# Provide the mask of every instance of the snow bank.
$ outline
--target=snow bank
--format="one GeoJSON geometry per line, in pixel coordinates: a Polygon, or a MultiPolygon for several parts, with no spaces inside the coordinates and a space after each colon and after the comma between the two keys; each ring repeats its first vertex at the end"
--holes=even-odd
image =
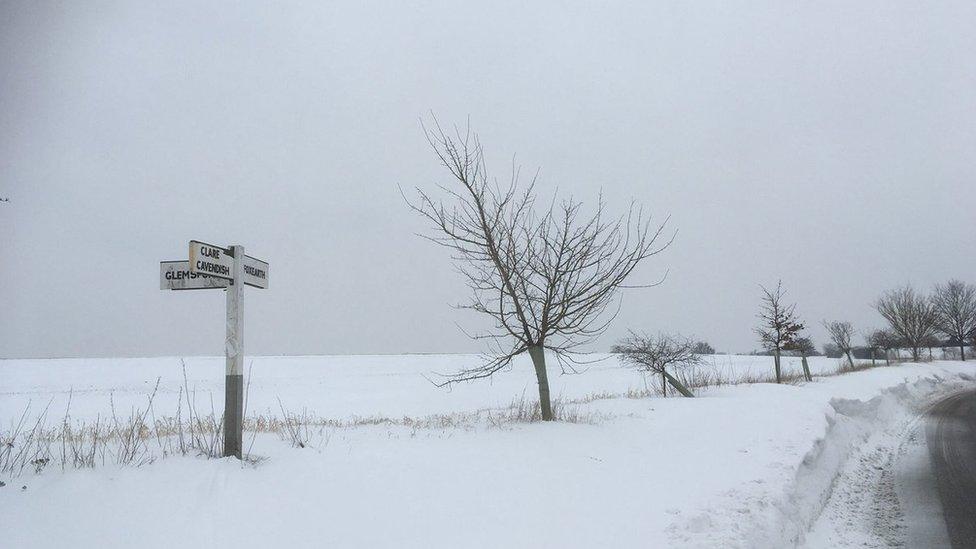
{"type": "MultiPolygon", "coordinates": [[[[971,383],[976,364],[950,362],[881,368],[790,387],[765,384],[714,389],[697,399],[615,398],[580,405],[581,411],[602,418],[597,424],[521,424],[434,429],[379,425],[327,431],[308,449],[292,449],[273,436],[258,436],[253,451],[268,458],[254,468],[223,459],[169,458],[143,468],[104,468],[23,476],[0,490],[0,544],[12,547],[161,547],[223,544],[241,547],[787,547],[799,544],[829,495],[833,479],[854,445],[861,444],[872,430],[934,395],[971,383]]],[[[382,414],[392,417],[483,408],[532,390],[531,373],[516,368],[491,382],[471,384],[449,393],[415,381],[419,371],[436,370],[424,356],[357,359],[343,366],[339,359],[267,359],[251,390],[255,402],[270,403],[278,393],[293,408],[307,406],[335,417],[382,414]]],[[[89,362],[84,376],[61,364],[46,371],[35,364],[4,364],[0,422],[9,423],[26,399],[45,401],[73,387],[78,413],[106,413],[108,393],[141,404],[158,370],[181,381],[177,362],[133,362],[123,371],[109,363],[89,362]]],[[[641,386],[632,372],[604,366],[577,376],[557,376],[557,393],[572,396],[641,386]]],[[[198,387],[210,382],[200,374],[207,364],[190,364],[198,387]]],[[[175,391],[179,383],[163,380],[175,391]]]]}
{"type": "MultiPolygon", "coordinates": [[[[970,367],[961,372],[944,364],[928,372],[920,371],[918,366],[897,367],[897,371],[909,370],[908,375],[895,385],[879,386],[871,382],[877,371],[845,376],[830,383],[843,397],[833,397],[822,407],[824,422],[798,464],[788,460],[776,460],[771,463],[771,470],[783,467],[784,473],[779,478],[787,481],[778,485],[755,478],[751,482],[768,488],[734,490],[718,503],[670,527],[675,545],[698,547],[731,547],[768,548],[795,547],[803,544],[806,535],[820,515],[834,488],[835,481],[851,456],[870,439],[879,437],[884,429],[901,421],[912,421],[931,402],[946,394],[971,388],[976,380],[970,367]],[[857,386],[850,384],[854,379],[867,383],[857,386]],[[878,395],[866,399],[873,389],[878,395]]],[[[779,457],[795,457],[797,452],[787,452],[779,457]]]]}

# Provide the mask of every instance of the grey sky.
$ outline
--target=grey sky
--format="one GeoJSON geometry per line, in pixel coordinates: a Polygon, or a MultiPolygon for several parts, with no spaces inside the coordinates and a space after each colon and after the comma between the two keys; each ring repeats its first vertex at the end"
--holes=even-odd
{"type": "Polygon", "coordinates": [[[158,261],[186,258],[188,239],[245,245],[249,254],[271,262],[270,290],[247,290],[247,352],[257,354],[444,352],[479,350],[453,324],[477,329],[479,319],[449,306],[467,297],[446,253],[413,235],[425,227],[405,206],[397,189],[447,180],[423,140],[418,120],[431,110],[445,123],[472,121],[499,175],[515,155],[526,169],[542,168],[540,188],[592,201],[602,187],[611,211],[622,211],[632,197],[680,230],[673,248],[648,262],[635,281],[651,281],[671,269],[663,287],[626,293],[618,321],[593,349],[604,349],[629,328],[676,331],[705,338],[721,350],[752,350],[759,285],[782,279],[819,346],[823,341],[820,319],[850,319],[859,329],[881,325],[870,304],[883,289],[909,282],[923,289],[952,276],[976,282],[976,34],[973,2],[773,2],[602,3],[517,2],[463,7],[454,2],[298,4],[271,7],[262,3],[7,2],[0,5],[0,198],[0,274],[0,357],[222,354],[223,291],[163,292],[158,289],[158,261]]]}

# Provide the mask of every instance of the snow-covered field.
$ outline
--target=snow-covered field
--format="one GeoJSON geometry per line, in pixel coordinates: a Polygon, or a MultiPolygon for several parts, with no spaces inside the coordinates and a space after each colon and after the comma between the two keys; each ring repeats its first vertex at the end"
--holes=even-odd
{"type": "MultiPolygon", "coordinates": [[[[290,409],[306,408],[316,415],[331,418],[379,416],[394,417],[445,414],[509,405],[515,397],[537,398],[535,376],[527,356],[518,361],[509,372],[503,372],[488,381],[457,385],[450,390],[434,387],[439,375],[481,363],[478,355],[387,355],[363,356],[255,357],[246,360],[245,375],[251,376],[248,409],[253,413],[279,412],[278,399],[290,409]]],[[[71,417],[90,420],[109,411],[109,395],[120,412],[144,405],[158,377],[160,385],[155,408],[166,413],[174,412],[184,380],[183,359],[189,390],[196,391],[199,405],[208,409],[211,394],[219,411],[223,401],[224,357],[100,359],[0,360],[0,420],[20,415],[29,402],[32,407],[50,405],[50,416],[61,416],[71,394],[71,417]]],[[[621,367],[611,355],[584,356],[591,364],[578,367],[583,374],[550,375],[552,396],[572,399],[599,392],[621,393],[646,387],[640,374],[621,367]]],[[[730,378],[772,374],[772,357],[717,355],[708,357],[708,368],[730,378]]],[[[808,360],[814,374],[834,371],[841,361],[814,356],[808,360]]],[[[784,357],[784,373],[800,372],[800,359],[784,357]]],[[[555,363],[549,367],[559,373],[555,363]]]]}
{"type": "MultiPolygon", "coordinates": [[[[326,428],[304,449],[293,448],[273,434],[257,436],[252,452],[265,458],[257,464],[171,456],[140,468],[105,465],[91,470],[28,472],[0,488],[0,545],[12,547],[153,547],[221,545],[244,547],[787,547],[806,542],[847,459],[874,429],[936,396],[974,384],[974,363],[938,362],[885,367],[793,385],[758,384],[707,389],[698,399],[604,398],[576,405],[587,423],[472,423],[450,428],[421,428],[380,423],[349,428],[326,428]]],[[[439,390],[425,378],[478,360],[471,356],[382,356],[374,357],[254,357],[247,414],[276,414],[279,398],[290,410],[306,409],[327,418],[428,416],[506,406],[514,399],[536,397],[532,369],[524,362],[490,380],[439,390]]],[[[70,395],[70,415],[75,422],[107,417],[115,410],[143,407],[159,377],[154,414],[173,414],[184,379],[179,358],[146,359],[0,360],[0,430],[8,430],[30,404],[32,411],[50,405],[50,417],[63,416],[70,395]]],[[[572,400],[595,394],[620,394],[644,388],[643,378],[608,359],[577,375],[553,376],[553,394],[572,400]]],[[[186,358],[187,385],[197,393],[198,405],[222,407],[223,360],[219,358],[186,358]]],[[[715,356],[713,367],[738,375],[771,371],[770,357],[715,356]]],[[[813,373],[835,371],[838,360],[811,358],[813,373]]],[[[808,541],[830,538],[821,533],[808,541]]]]}

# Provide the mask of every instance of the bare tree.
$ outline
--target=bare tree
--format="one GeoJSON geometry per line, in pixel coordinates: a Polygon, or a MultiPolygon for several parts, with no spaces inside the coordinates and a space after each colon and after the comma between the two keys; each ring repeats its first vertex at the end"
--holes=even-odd
{"type": "Polygon", "coordinates": [[[662,394],[667,397],[667,385],[671,384],[683,397],[693,397],[692,392],[668,371],[696,365],[701,363],[700,354],[696,352],[696,343],[686,338],[662,334],[655,336],[631,332],[629,337],[623,340],[613,347],[612,352],[617,353],[622,362],[644,372],[661,374],[662,394]]]}
{"type": "Polygon", "coordinates": [[[846,355],[852,368],[854,367],[851,351],[853,347],[852,340],[854,333],[853,325],[849,322],[843,321],[823,321],[823,325],[826,330],[832,342],[842,353],[846,355]]]}
{"type": "Polygon", "coordinates": [[[890,365],[890,351],[899,347],[898,337],[890,330],[886,329],[873,330],[866,338],[867,345],[873,349],[880,349],[884,351],[886,365],[890,365]]]}
{"type": "Polygon", "coordinates": [[[929,361],[934,361],[933,348],[938,347],[943,347],[943,342],[937,337],[936,333],[934,333],[925,338],[923,342],[923,347],[927,348],[928,352],[928,357],[929,361]]]}
{"type": "Polygon", "coordinates": [[[625,281],[642,261],[663,251],[674,239],[661,239],[667,220],[653,228],[640,207],[633,203],[622,217],[607,218],[601,196],[591,214],[585,214],[581,203],[569,199],[537,209],[534,177],[527,185],[520,185],[518,168],[514,165],[507,184],[501,185],[488,174],[479,139],[468,130],[445,133],[434,119],[432,129],[423,128],[429,143],[442,165],[450,172],[452,183],[437,186],[446,196],[447,204],[418,189],[418,201],[408,205],[431,223],[435,234],[424,237],[450,250],[458,270],[472,292],[471,303],[460,306],[491,317],[496,328],[471,337],[488,342],[490,349],[483,364],[448,375],[440,385],[485,378],[509,366],[516,355],[528,352],[533,362],[538,383],[542,419],[553,420],[545,355],[547,350],[554,354],[563,372],[575,371],[573,352],[605,331],[617,313],[605,314],[621,288],[650,286],[624,286],[625,281]]]}
{"type": "Polygon", "coordinates": [[[952,341],[958,342],[961,358],[965,362],[965,346],[967,338],[976,331],[976,287],[958,280],[951,280],[947,283],[936,285],[932,300],[937,316],[936,326],[939,331],[952,341]]]}
{"type": "Polygon", "coordinates": [[[915,292],[911,285],[885,293],[876,303],[876,308],[883,318],[889,322],[891,330],[903,344],[911,350],[913,362],[918,362],[921,358],[921,349],[926,347],[936,332],[936,311],[930,300],[915,292]]]}
{"type": "Polygon", "coordinates": [[[807,357],[817,352],[816,349],[812,341],[807,337],[796,337],[787,349],[789,350],[796,351],[800,356],[803,370],[806,381],[812,381],[812,375],[809,368],[807,357]]]}
{"type": "Polygon", "coordinates": [[[798,319],[795,313],[795,304],[786,305],[782,303],[785,293],[780,280],[774,290],[770,290],[762,286],[763,295],[759,316],[760,324],[755,330],[761,342],[765,348],[773,353],[775,372],[777,383],[782,383],[781,362],[781,354],[782,350],[791,348],[795,339],[804,326],[798,319]]]}

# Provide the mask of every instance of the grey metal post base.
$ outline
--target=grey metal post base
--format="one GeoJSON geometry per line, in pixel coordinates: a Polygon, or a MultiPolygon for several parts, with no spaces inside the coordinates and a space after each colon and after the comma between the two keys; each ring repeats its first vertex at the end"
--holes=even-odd
{"type": "Polygon", "coordinates": [[[225,411],[223,427],[224,435],[224,447],[223,456],[242,458],[243,388],[243,375],[225,375],[225,411]]]}

